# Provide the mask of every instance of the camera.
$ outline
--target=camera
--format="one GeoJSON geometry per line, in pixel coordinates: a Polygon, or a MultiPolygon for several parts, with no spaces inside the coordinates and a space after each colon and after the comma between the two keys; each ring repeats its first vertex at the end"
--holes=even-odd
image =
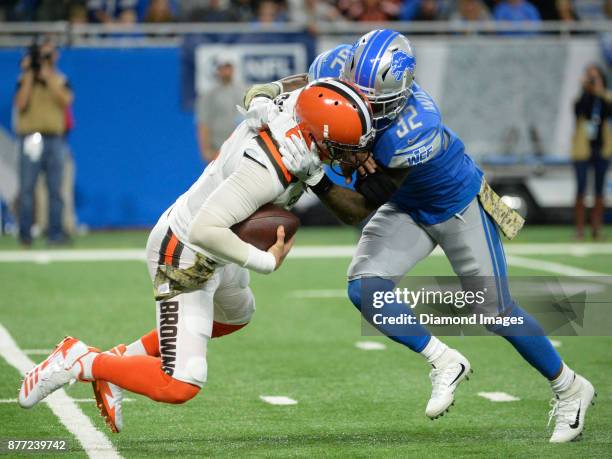
{"type": "Polygon", "coordinates": [[[47,53],[42,53],[41,47],[38,43],[34,42],[28,49],[28,55],[30,59],[30,68],[36,76],[39,72],[42,65],[46,60],[50,60],[53,54],[47,53]]]}
{"type": "Polygon", "coordinates": [[[41,57],[40,48],[38,44],[34,43],[29,47],[28,54],[30,58],[30,69],[35,73],[39,73],[41,66],[41,57]]]}

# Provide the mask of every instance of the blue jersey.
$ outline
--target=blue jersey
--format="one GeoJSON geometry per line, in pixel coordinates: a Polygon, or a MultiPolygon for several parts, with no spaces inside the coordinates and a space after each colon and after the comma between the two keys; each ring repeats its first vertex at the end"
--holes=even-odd
{"type": "Polygon", "coordinates": [[[417,222],[429,225],[440,223],[466,208],[480,190],[483,173],[466,153],[463,143],[458,136],[442,123],[440,111],[431,97],[414,82],[411,87],[412,93],[405,108],[389,127],[377,134],[373,150],[374,157],[378,163],[390,168],[409,168],[408,173],[403,183],[389,200],[407,213],[417,222]]]}

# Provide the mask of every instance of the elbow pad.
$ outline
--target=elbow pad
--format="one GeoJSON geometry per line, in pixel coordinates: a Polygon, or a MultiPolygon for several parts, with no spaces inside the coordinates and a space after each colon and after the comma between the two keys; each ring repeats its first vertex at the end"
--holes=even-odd
{"type": "Polygon", "coordinates": [[[387,174],[378,170],[375,173],[364,176],[358,176],[355,185],[356,191],[363,195],[367,202],[372,205],[378,207],[385,203],[394,194],[397,189],[396,185],[387,174]]]}
{"type": "Polygon", "coordinates": [[[256,84],[250,87],[245,94],[243,103],[245,108],[248,109],[252,100],[257,97],[265,97],[271,99],[275,99],[283,91],[282,83],[278,82],[270,82],[272,83],[260,84],[256,84]]]}

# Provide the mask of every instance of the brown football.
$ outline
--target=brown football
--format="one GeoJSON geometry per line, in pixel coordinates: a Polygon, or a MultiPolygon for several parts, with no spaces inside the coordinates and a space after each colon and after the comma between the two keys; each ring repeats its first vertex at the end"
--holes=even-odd
{"type": "Polygon", "coordinates": [[[231,230],[242,240],[249,243],[262,250],[268,250],[276,241],[276,235],[277,227],[281,225],[285,228],[285,241],[289,241],[295,234],[300,226],[300,219],[292,213],[272,204],[266,204],[260,208],[247,219],[231,227],[231,230]]]}

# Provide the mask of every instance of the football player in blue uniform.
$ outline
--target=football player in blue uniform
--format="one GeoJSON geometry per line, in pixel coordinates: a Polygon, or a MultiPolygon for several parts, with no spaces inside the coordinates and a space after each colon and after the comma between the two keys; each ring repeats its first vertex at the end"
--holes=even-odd
{"type": "Polygon", "coordinates": [[[342,44],[317,56],[310,66],[308,73],[308,81],[310,82],[322,78],[338,78],[348,57],[351,55],[352,46],[348,44],[342,44]]]}
{"type": "MultiPolygon", "coordinates": [[[[503,337],[536,369],[549,381],[554,395],[551,417],[556,423],[550,442],[566,442],[576,439],[584,428],[585,414],[595,395],[592,383],[569,368],[552,345],[539,324],[516,304],[509,292],[506,261],[499,230],[511,239],[522,227],[522,219],[502,202],[485,182],[481,171],[467,154],[460,138],[442,122],[440,111],[434,101],[414,80],[416,61],[409,40],[394,30],[383,29],[370,32],[355,42],[342,70],[341,77],[357,86],[371,102],[377,131],[372,150],[378,169],[359,179],[356,188],[359,193],[336,186],[322,173],[318,155],[297,138],[282,146],[283,161],[291,173],[310,184],[310,188],[347,223],[354,224],[364,219],[376,208],[375,213],[364,229],[348,272],[348,293],[351,300],[367,319],[390,338],[423,356],[431,365],[432,394],[426,408],[426,415],[433,419],[443,415],[454,402],[454,392],[471,371],[470,361],[458,351],[447,346],[416,321],[399,326],[390,324],[411,311],[401,302],[387,302],[382,309],[373,308],[374,296],[393,292],[397,282],[439,245],[445,253],[465,290],[489,290],[485,306],[491,316],[513,318],[510,326],[490,326],[489,330],[503,337]],[[381,311],[387,320],[377,323],[373,316],[381,311]],[[312,177],[321,177],[319,183],[313,183],[312,177]]],[[[361,166],[366,160],[361,154],[339,160],[347,168],[361,166]]]]}

